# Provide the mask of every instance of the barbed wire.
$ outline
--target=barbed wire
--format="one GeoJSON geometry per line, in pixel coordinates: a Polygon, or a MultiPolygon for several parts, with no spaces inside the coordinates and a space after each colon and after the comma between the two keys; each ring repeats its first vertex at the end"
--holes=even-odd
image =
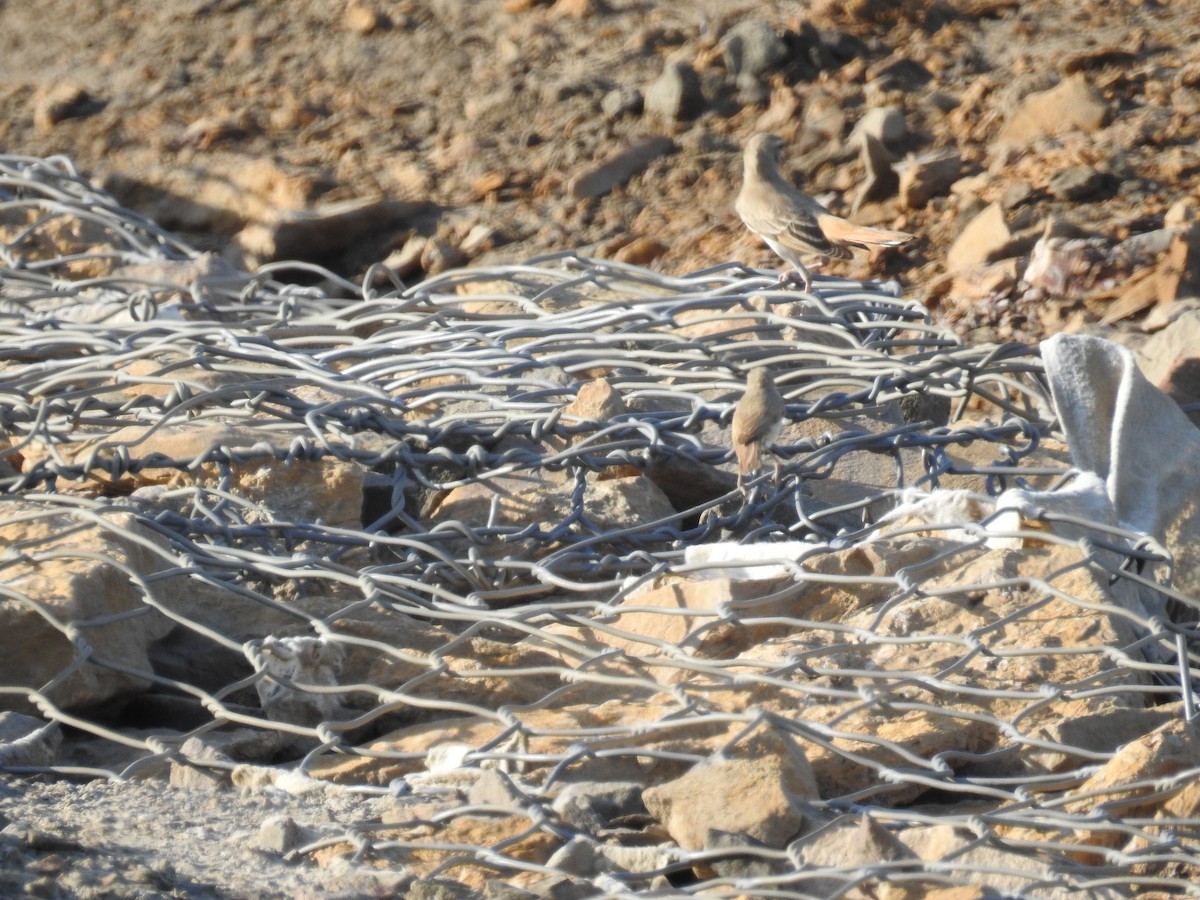
{"type": "Polygon", "coordinates": [[[1002,536],[1030,548],[1001,559],[988,519],[898,523],[887,513],[917,490],[954,489],[982,509],[1007,486],[1055,487],[1071,477],[1036,350],[1018,345],[968,347],[892,286],[819,278],[819,296],[800,295],[763,273],[731,263],[682,277],[565,253],[520,264],[449,271],[409,287],[377,265],[357,284],[313,264],[276,263],[249,274],[188,247],[85,182],[65,160],[0,156],[0,594],[18,622],[62,635],[61,666],[48,677],[0,684],[5,704],[128,750],[122,766],[9,764],[8,769],[128,779],[176,764],[244,778],[315,778],[331,788],[390,798],[412,817],[354,823],[291,850],[296,860],[343,845],[354,862],[436,860],[419,874],[529,879],[570,876],[602,896],[839,896],[883,882],[902,888],[1006,883],[1024,895],[1070,891],[1120,896],[1151,889],[1195,894],[1196,820],[1160,808],[1197,774],[1191,766],[1124,783],[1094,782],[1117,747],[1082,744],[1069,727],[1075,717],[1178,711],[1190,698],[1193,623],[1134,600],[1170,589],[1168,553],[1146,536],[1092,523],[1086,541],[1056,536],[1054,515],[1002,536]],[[824,830],[864,817],[899,838],[943,825],[966,837],[936,858],[833,862],[805,856],[812,834],[782,848],[746,841],[700,850],[665,844],[649,854],[640,829],[595,827],[564,814],[554,798],[592,772],[656,771],[665,782],[703,761],[731,757],[764,730],[804,748],[823,791],[809,802],[824,830]],[[764,474],[738,492],[726,430],[748,369],[768,364],[788,402],[779,478],[764,474]],[[30,578],[59,568],[133,591],[127,605],[61,607],[30,578]],[[108,697],[175,697],[189,712],[152,737],[137,736],[102,710],[108,697]],[[273,766],[184,750],[236,727],[277,735],[281,749],[273,766]],[[655,592],[723,578],[745,585],[709,606],[664,603],[655,592]],[[1070,647],[1036,640],[1046,610],[1099,623],[1070,647]],[[472,844],[455,825],[482,816],[527,823],[495,845],[472,844]],[[142,629],[144,652],[114,656],[110,636],[142,629]],[[470,801],[470,786],[501,777],[507,800],[470,801]],[[571,403],[602,378],[608,398],[594,410],[571,403]],[[453,738],[423,743],[412,735],[434,723],[453,738]],[[534,837],[560,849],[554,856],[529,853],[534,837]],[[591,847],[587,872],[566,848],[591,847]],[[969,629],[956,615],[980,607],[969,629]]]}

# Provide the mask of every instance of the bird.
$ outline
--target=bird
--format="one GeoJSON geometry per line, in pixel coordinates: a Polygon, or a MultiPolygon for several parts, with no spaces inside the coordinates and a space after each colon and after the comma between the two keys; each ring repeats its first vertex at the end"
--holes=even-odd
{"type": "Polygon", "coordinates": [[[734,207],[746,226],[761,237],[773,251],[796,270],[794,274],[786,273],[781,280],[790,280],[796,276],[802,278],[805,292],[811,293],[813,276],[801,260],[802,254],[845,259],[852,257],[851,246],[896,246],[913,239],[908,233],[856,225],[829,212],[822,204],[798,190],[779,171],[779,158],[785,142],[772,133],[759,133],[752,136],[745,146],[743,162],[743,182],[734,207]]]}
{"type": "Polygon", "coordinates": [[[744,393],[735,408],[732,420],[732,444],[738,463],[738,488],[742,490],[745,478],[754,475],[761,467],[762,450],[776,439],[782,427],[785,410],[785,401],[779,392],[769,371],[764,368],[755,368],[750,371],[744,393]]]}

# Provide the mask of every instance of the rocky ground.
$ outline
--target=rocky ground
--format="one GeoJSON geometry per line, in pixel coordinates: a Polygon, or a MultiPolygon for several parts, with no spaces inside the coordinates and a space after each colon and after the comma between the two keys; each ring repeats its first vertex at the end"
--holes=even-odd
{"type": "Polygon", "coordinates": [[[742,228],[731,207],[740,175],[739,147],[750,133],[770,129],[787,139],[787,172],[836,211],[920,235],[906,248],[827,267],[829,273],[894,275],[949,322],[975,338],[1034,340],[1048,333],[1138,321],[1195,293],[1192,245],[1177,250],[1185,277],[1151,278],[1168,241],[1114,250],[1126,238],[1189,221],[1197,201],[1200,91],[1199,11],[1188,4],[1134,3],[1060,5],[1009,0],[819,0],[813,3],[633,3],[620,0],[369,2],[218,2],[89,4],[50,0],[35,12],[15,3],[0,11],[0,146],[9,152],[67,155],[129,205],[198,242],[248,263],[279,256],[318,259],[353,277],[385,257],[409,281],[460,263],[513,261],[572,248],[681,274],[732,260],[775,266],[773,257],[742,228]],[[1077,239],[1053,272],[1026,273],[1030,252],[1048,226],[1062,240],[1077,239]],[[328,226],[288,230],[288,212],[337,213],[328,226]]]}
{"type": "MultiPolygon", "coordinates": [[[[1200,9],[1188,4],[1018,2],[1007,0],[639,3],[620,0],[366,2],[201,0],[173,3],[49,1],[0,7],[0,151],[38,156],[62,154],[127,206],[246,269],[274,259],[315,260],[356,281],[383,259],[409,283],[458,265],[482,267],[570,249],[680,275],[733,261],[774,268],[778,263],[733,213],[743,141],[759,129],[784,136],[788,175],[840,214],[919,235],[909,246],[825,266],[826,274],[890,277],[973,344],[1087,329],[1133,342],[1195,305],[1200,281],[1200,240],[1191,223],[1200,200],[1200,9]]],[[[415,881],[402,865],[360,866],[343,839],[337,854],[304,853],[298,866],[286,854],[304,843],[445,812],[437,804],[414,811],[386,789],[247,782],[215,788],[182,766],[170,778],[122,782],[6,777],[0,784],[0,893],[74,897],[475,897],[455,882],[415,881]]],[[[917,730],[950,740],[917,751],[956,759],[993,745],[973,728],[917,730]]],[[[1176,717],[1139,709],[1119,735],[1130,743],[1176,717]]],[[[352,526],[364,492],[361,472],[348,493],[352,526]]],[[[1069,684],[1097,676],[1089,670],[1056,677],[1069,684]]],[[[90,764],[118,772],[121,761],[105,757],[90,764]]],[[[1096,732],[1116,731],[1098,712],[1096,732]]],[[[489,896],[522,896],[501,884],[489,896]]],[[[685,337],[703,342],[702,322],[685,337]]],[[[196,383],[214,375],[197,363],[196,383]]],[[[689,754],[716,749],[698,740],[689,754]]]]}

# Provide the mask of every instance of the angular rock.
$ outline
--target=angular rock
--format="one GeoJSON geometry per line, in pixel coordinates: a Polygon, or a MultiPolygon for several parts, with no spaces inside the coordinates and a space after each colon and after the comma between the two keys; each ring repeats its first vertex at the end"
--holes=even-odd
{"type": "Polygon", "coordinates": [[[8,711],[0,712],[0,767],[33,767],[52,766],[57,762],[59,749],[62,743],[61,727],[55,722],[48,723],[43,719],[8,711]]]}
{"type": "Polygon", "coordinates": [[[713,832],[740,833],[776,849],[787,845],[804,825],[807,801],[819,799],[815,779],[803,751],[789,735],[763,730],[725,754],[717,755],[697,764],[681,778],[646,789],[642,796],[648,810],[658,819],[681,847],[694,851],[707,848],[713,832]]]}
{"type": "MultiPolygon", "coordinates": [[[[884,863],[893,863],[904,860],[914,860],[914,869],[919,869],[920,865],[916,854],[896,836],[869,815],[864,814],[856,820],[850,816],[843,816],[812,834],[805,836],[794,845],[806,865],[815,868],[834,868],[847,870],[870,869],[884,863]]],[[[805,889],[817,894],[834,894],[846,884],[842,880],[831,878],[805,882],[805,889]]],[[[868,883],[858,885],[868,896],[872,893],[868,883]]],[[[890,865],[886,870],[889,876],[899,870],[890,865]]],[[[880,876],[881,881],[887,881],[887,876],[880,876]]]]}
{"type": "MultiPolygon", "coordinates": [[[[527,471],[474,482],[455,488],[439,500],[426,516],[433,522],[456,521],[475,529],[509,531],[523,530],[531,521],[552,524],[569,521],[574,511],[574,480],[556,472],[527,471]]],[[[591,526],[602,531],[618,531],[674,515],[675,511],[663,493],[648,478],[640,476],[588,481],[585,496],[586,516],[591,526]]],[[[481,540],[476,542],[476,552],[512,555],[514,545],[481,540]]]]}
{"type": "MultiPolygon", "coordinates": [[[[0,653],[0,684],[37,690],[54,681],[46,693],[51,702],[68,710],[81,710],[109,700],[138,693],[150,684],[135,672],[150,674],[149,646],[169,632],[174,624],[152,606],[168,596],[193,594],[190,579],[180,576],[155,580],[149,577],[175,567],[175,558],[165,540],[128,513],[99,514],[97,522],[68,508],[8,504],[6,521],[0,522],[0,545],[21,548],[22,558],[10,560],[0,575],[6,593],[0,601],[0,634],[4,635],[5,652],[0,653]],[[78,649],[62,628],[78,629],[78,649]],[[91,660],[115,662],[131,672],[107,667],[91,660]],[[56,682],[82,656],[84,663],[56,682]],[[13,517],[19,508],[28,518],[13,517]]],[[[32,709],[21,694],[0,694],[0,708],[24,712],[32,709]]]]}
{"type": "Polygon", "coordinates": [[[1052,195],[1060,200],[1081,201],[1094,197],[1102,191],[1106,182],[1105,175],[1090,166],[1073,166],[1056,173],[1048,181],[1047,188],[1052,195]]]}
{"type": "Polygon", "coordinates": [[[694,118],[702,112],[705,104],[699,77],[693,68],[685,63],[669,63],[661,75],[648,88],[645,95],[645,109],[669,121],[684,120],[694,118]]]}
{"type": "Polygon", "coordinates": [[[644,106],[644,101],[641,91],[635,88],[615,88],[605,94],[601,101],[601,109],[607,119],[615,120],[627,115],[634,116],[641,114],[644,106]]]}
{"type": "Polygon", "coordinates": [[[258,849],[271,853],[281,855],[288,852],[298,845],[299,830],[295,821],[289,816],[285,814],[275,814],[264,820],[259,828],[256,844],[258,849]]]}
{"type": "Polygon", "coordinates": [[[956,151],[950,150],[927,155],[908,161],[899,167],[899,193],[901,204],[910,209],[923,208],[933,197],[948,194],[951,185],[959,178],[962,167],[961,157],[956,151]]]}
{"type": "Polygon", "coordinates": [[[612,387],[611,382],[606,378],[597,378],[583,384],[579,389],[575,399],[563,408],[563,418],[590,421],[606,426],[619,416],[628,415],[629,411],[620,393],[612,387]]]}
{"type": "Polygon", "coordinates": [[[567,190],[575,200],[601,196],[629,180],[644,170],[650,163],[673,150],[675,145],[672,139],[660,136],[647,138],[628,148],[615,152],[599,164],[572,177],[567,190]]]}
{"type": "Polygon", "coordinates": [[[759,19],[743,19],[727,31],[719,43],[727,69],[741,84],[745,79],[753,84],[782,65],[788,57],[788,47],[782,36],[767,22],[759,19]]]}
{"type": "Polygon", "coordinates": [[[325,259],[352,246],[366,235],[397,228],[428,209],[427,204],[383,199],[366,199],[340,202],[304,211],[277,211],[264,220],[250,224],[235,236],[236,243],[255,261],[262,262],[285,259],[325,259]]]}
{"type": "Polygon", "coordinates": [[[904,141],[908,132],[906,121],[903,111],[895,107],[876,107],[867,111],[854,127],[848,140],[851,146],[862,140],[864,136],[869,135],[885,146],[894,147],[904,141]]]}
{"type": "Polygon", "coordinates": [[[86,117],[94,114],[104,108],[105,102],[93,96],[80,85],[70,82],[62,82],[36,97],[33,117],[35,126],[39,132],[48,133],[59,123],[67,119],[86,117]]]}
{"type": "MultiPolygon", "coordinates": [[[[1148,340],[1137,352],[1138,364],[1149,380],[1182,406],[1200,404],[1200,312],[1184,313],[1173,323],[1148,340]]],[[[1192,422],[1200,428],[1200,409],[1192,409],[1187,413],[1192,422]]]]}
{"type": "Polygon", "coordinates": [[[1012,236],[999,203],[992,203],[967,223],[954,241],[947,253],[946,260],[946,271],[954,272],[971,266],[992,262],[1009,246],[1012,236]]]}
{"type": "Polygon", "coordinates": [[[636,782],[574,782],[563,787],[553,801],[553,809],[566,821],[577,829],[594,834],[611,827],[614,819],[647,813],[641,794],[646,785],[636,782]]]}
{"type": "Polygon", "coordinates": [[[1092,132],[1101,128],[1108,114],[1107,104],[1081,72],[1063,79],[1056,87],[1027,95],[1009,117],[999,136],[999,140],[1017,143],[1028,143],[1038,138],[1058,135],[1075,131],[1092,132]]]}
{"type": "MultiPolygon", "coordinates": [[[[1113,757],[1068,796],[1077,795],[1079,800],[1068,800],[1064,809],[1079,815],[1102,806],[1105,820],[1152,815],[1163,799],[1152,784],[1200,766],[1200,740],[1195,723],[1175,720],[1118,749],[1113,757]],[[1136,788],[1128,786],[1145,782],[1136,788]]],[[[1076,835],[1076,841],[1099,848],[1113,848],[1124,846],[1130,836],[1121,828],[1097,829],[1076,835]]],[[[1083,851],[1073,854],[1082,861],[1094,863],[1103,861],[1103,854],[1083,851]]]]}

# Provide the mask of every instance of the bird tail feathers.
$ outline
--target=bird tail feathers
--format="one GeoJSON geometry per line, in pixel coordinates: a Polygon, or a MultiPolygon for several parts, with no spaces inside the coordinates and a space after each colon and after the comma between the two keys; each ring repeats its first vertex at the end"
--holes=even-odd
{"type": "Polygon", "coordinates": [[[861,245],[897,246],[912,239],[913,235],[903,232],[857,225],[839,217],[830,215],[819,217],[820,229],[831,241],[861,245]]]}

